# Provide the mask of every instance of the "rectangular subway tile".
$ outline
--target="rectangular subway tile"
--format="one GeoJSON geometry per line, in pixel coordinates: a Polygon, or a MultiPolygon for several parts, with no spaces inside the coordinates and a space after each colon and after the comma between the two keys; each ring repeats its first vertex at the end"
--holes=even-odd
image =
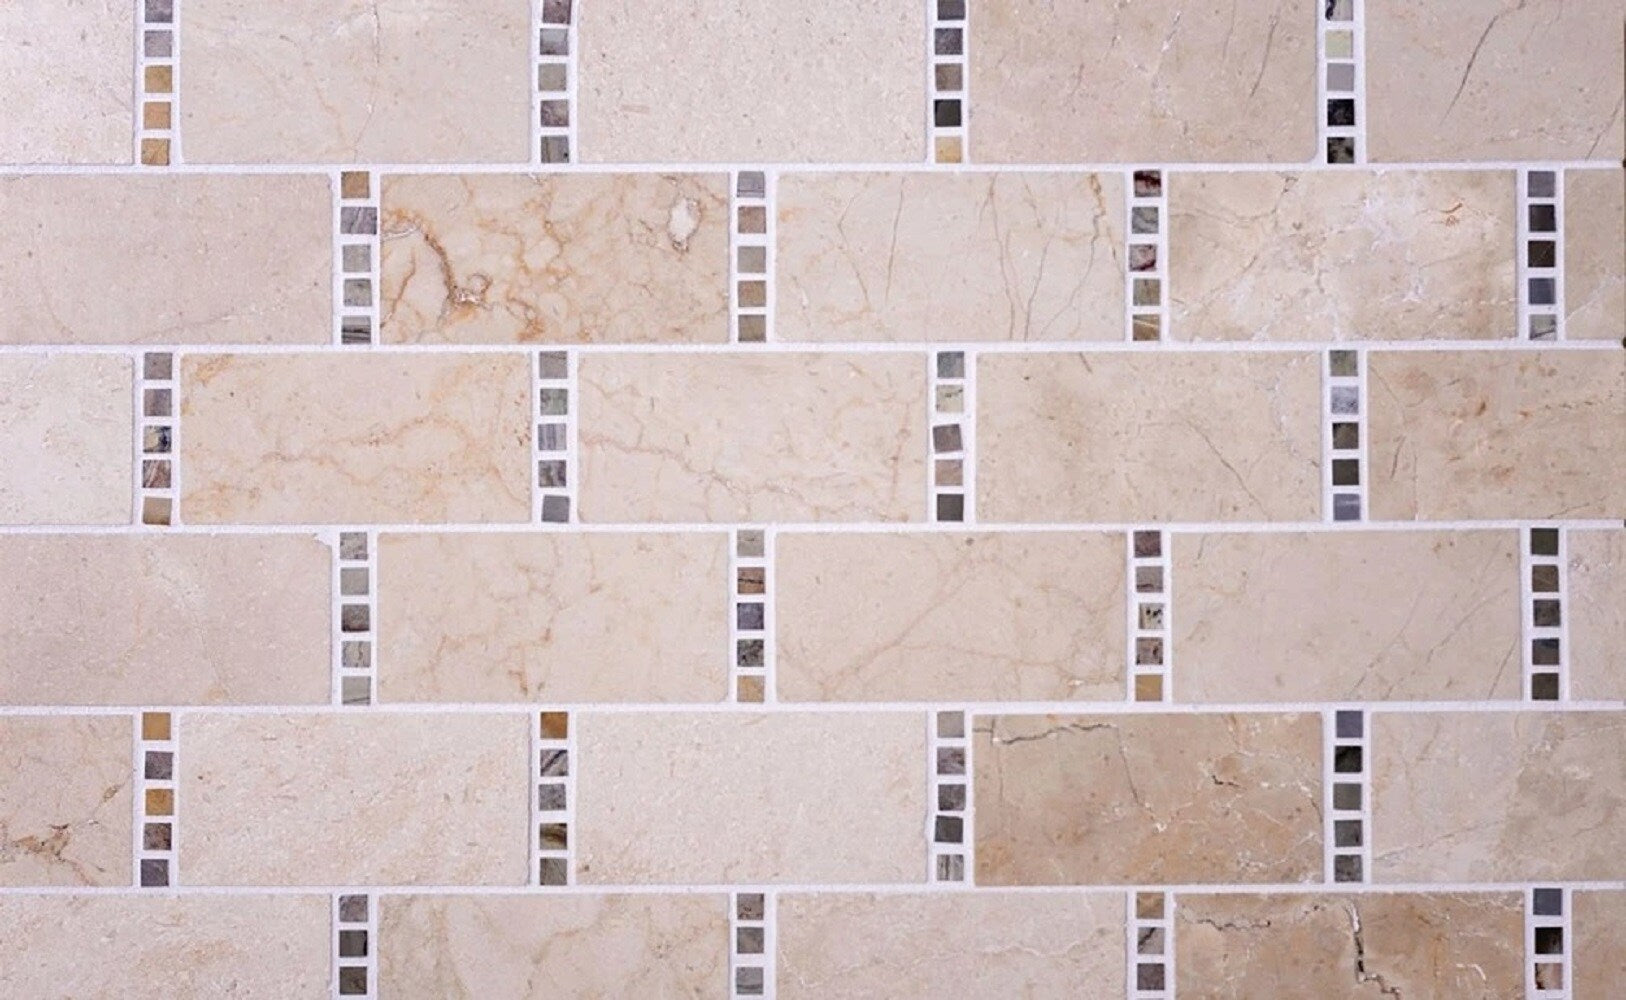
{"type": "Polygon", "coordinates": [[[0,6],[0,37],[11,42],[0,55],[0,84],[7,95],[7,112],[0,120],[0,164],[62,164],[79,163],[130,164],[133,158],[132,127],[134,72],[130,48],[136,7],[128,3],[62,3],[57,0],[22,0],[0,6]]]}
{"type": "MultiPolygon", "coordinates": [[[[132,881],[132,772],[133,722],[130,716],[23,716],[0,716],[0,886],[129,886],[132,881]]],[[[6,919],[0,941],[13,940],[18,926],[6,919]]],[[[8,963],[0,960],[0,984],[4,984],[8,963]]],[[[0,991],[0,995],[21,996],[29,994],[0,991]]],[[[0,942],[0,959],[7,946],[0,942]]],[[[0,907],[9,898],[0,894],[0,907]]]]}
{"type": "Polygon", "coordinates": [[[1605,170],[1574,170],[1563,173],[1563,294],[1566,313],[1565,335],[1569,340],[1626,340],[1626,250],[1626,170],[1609,169],[1605,170]]]}
{"type": "Polygon", "coordinates": [[[1626,891],[1587,891],[1571,893],[1572,914],[1570,921],[1573,939],[1569,946],[1572,957],[1573,996],[1579,1000],[1610,997],[1626,979],[1626,948],[1621,945],[1626,939],[1626,891]]]}
{"type": "MultiPolygon", "coordinates": [[[[1567,587],[1561,612],[1568,631],[1571,696],[1580,700],[1626,700],[1626,670],[1622,670],[1622,657],[1626,647],[1626,531],[1615,529],[1591,531],[1568,531],[1564,539],[1568,550],[1567,587]]],[[[1546,591],[1534,597],[1552,597],[1546,591]]]]}
{"type": "Polygon", "coordinates": [[[134,415],[132,361],[127,357],[104,355],[53,356],[24,354],[0,357],[0,468],[0,524],[127,524],[132,518],[133,472],[132,438],[134,415]]]}

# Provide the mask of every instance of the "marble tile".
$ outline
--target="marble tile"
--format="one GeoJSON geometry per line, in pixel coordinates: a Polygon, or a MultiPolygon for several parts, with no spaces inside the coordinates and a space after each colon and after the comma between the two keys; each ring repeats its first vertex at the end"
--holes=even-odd
{"type": "Polygon", "coordinates": [[[802,341],[1123,340],[1125,286],[1123,180],[1112,174],[790,173],[778,183],[776,339],[802,341]]]}
{"type": "Polygon", "coordinates": [[[694,883],[890,883],[922,881],[926,864],[926,729],[920,713],[775,713],[715,712],[606,714],[587,712],[575,717],[578,748],[576,820],[577,881],[584,884],[694,883]]]}
{"type": "Polygon", "coordinates": [[[777,996],[782,1000],[823,1000],[830,997],[934,1000],[944,997],[1060,997],[1074,994],[1087,983],[1089,996],[1121,995],[1124,990],[1125,914],[1121,893],[1038,894],[991,891],[978,893],[790,894],[780,896],[777,913],[777,996]]]}
{"type": "Polygon", "coordinates": [[[1621,879],[1626,873],[1617,831],[1626,809],[1626,724],[1617,713],[1546,712],[1377,714],[1372,717],[1372,877],[1379,882],[1621,879]]]}
{"type": "Polygon", "coordinates": [[[126,3],[106,3],[95,0],[14,0],[0,7],[0,37],[9,40],[0,55],[0,85],[6,94],[6,114],[0,117],[0,164],[131,163],[133,156],[134,65],[130,46],[134,28],[135,5],[126,3]]]}
{"type": "Polygon", "coordinates": [[[198,523],[525,521],[530,517],[530,379],[528,358],[519,354],[375,354],[189,355],[181,363],[181,509],[183,521],[198,523]]]}
{"type": "Polygon", "coordinates": [[[14,354],[0,357],[0,467],[8,471],[0,477],[0,524],[124,524],[132,518],[134,389],[132,362],[126,357],[107,355],[57,356],[14,354]]]}
{"type": "Polygon", "coordinates": [[[781,534],[776,543],[774,605],[777,624],[776,673],[780,699],[817,701],[1048,700],[1121,698],[1125,681],[1125,539],[1121,534],[932,532],[901,534],[781,534]]]}
{"type": "Polygon", "coordinates": [[[1370,0],[1365,9],[1365,72],[1370,160],[1377,161],[1435,161],[1620,159],[1623,153],[1621,65],[1626,58],[1618,7],[1607,3],[1568,3],[1563,0],[1472,0],[1444,6],[1424,0],[1370,0]]]}
{"type": "Polygon", "coordinates": [[[330,696],[330,549],[312,537],[279,535],[31,534],[0,537],[0,703],[75,705],[295,704],[327,702],[330,696]]]}
{"type": "Polygon", "coordinates": [[[771,5],[704,0],[680,6],[643,0],[617,4],[582,4],[578,13],[580,80],[576,94],[582,162],[918,162],[925,154],[924,80],[926,27],[921,4],[876,4],[860,0],[832,0],[819,6],[817,16],[771,5]]]}
{"type": "Polygon", "coordinates": [[[299,714],[183,715],[179,723],[177,814],[184,831],[178,866],[183,885],[524,885],[527,879],[528,725],[524,714],[299,714]]]}
{"type": "Polygon", "coordinates": [[[1626,467],[1606,459],[1626,451],[1626,355],[1618,351],[1433,352],[1371,353],[1368,363],[1371,517],[1390,520],[1611,517],[1626,508],[1626,467]]]}
{"type": "Polygon", "coordinates": [[[1316,156],[1316,19],[1313,7],[1283,0],[1240,6],[1233,11],[1166,0],[1135,4],[1053,3],[1048,0],[993,0],[970,4],[969,89],[971,96],[970,153],[978,162],[1186,162],[1190,161],[1307,162],[1316,156]]]}
{"type": "Polygon", "coordinates": [[[727,174],[525,175],[467,174],[463,175],[387,175],[382,179],[381,224],[382,294],[381,339],[393,343],[535,343],[725,342],[729,337],[729,199],[727,174]]]}
{"type": "MultiPolygon", "coordinates": [[[[23,716],[0,716],[0,886],[129,886],[132,879],[132,719],[127,716],[23,716]]],[[[15,926],[5,920],[8,931],[1,943],[16,933],[15,926]]],[[[6,963],[0,960],[0,984],[4,984],[6,963]]],[[[0,895],[0,907],[11,897],[0,895]]],[[[0,943],[0,958],[7,945],[0,943]]]]}
{"type": "Polygon", "coordinates": [[[1565,338],[1577,340],[1626,340],[1626,171],[1611,169],[1564,172],[1563,260],[1564,270],[1565,338]]]}
{"type": "Polygon", "coordinates": [[[978,362],[978,511],[988,521],[1099,522],[1317,519],[1320,515],[1319,358],[1310,353],[1262,352],[1243,354],[1001,354],[983,353],[978,362]]]}
{"type": "Polygon", "coordinates": [[[1173,692],[1180,701],[1215,702],[1517,699],[1522,696],[1519,532],[1509,531],[1385,531],[1174,535],[1172,568],[1175,677],[1173,692]]]}
{"type": "Polygon", "coordinates": [[[529,52],[530,12],[527,0],[475,0],[454,4],[390,0],[293,0],[273,5],[247,0],[187,0],[184,15],[184,71],[178,77],[181,132],[188,161],[203,163],[345,163],[524,162],[529,159],[532,68],[529,52]]]}
{"type": "Polygon", "coordinates": [[[1576,891],[1571,896],[1573,910],[1570,948],[1574,961],[1570,967],[1572,995],[1577,998],[1606,998],[1626,980],[1626,950],[1620,943],[1626,940],[1626,892],[1618,891],[1576,891]]]}
{"type": "Polygon", "coordinates": [[[722,701],[728,693],[729,603],[728,534],[621,533],[549,534],[386,534],[379,537],[379,692],[382,701],[525,702],[628,701],[722,701]]]}
{"type": "Polygon", "coordinates": [[[1342,171],[1315,173],[1174,173],[1169,177],[1170,333],[1174,340],[1320,341],[1511,338],[1516,335],[1514,171],[1342,171]]]}
{"type": "Polygon", "coordinates": [[[925,357],[916,353],[847,354],[739,353],[669,355],[595,353],[580,358],[580,514],[584,521],[909,521],[925,517],[927,371],[925,357]]]}
{"type": "Polygon", "coordinates": [[[1322,791],[1321,720],[1317,714],[977,716],[973,751],[976,879],[978,885],[1224,883],[1281,883],[1320,880],[1322,869],[1322,791]]]}
{"type": "Polygon", "coordinates": [[[8,303],[0,319],[0,343],[154,344],[327,343],[331,338],[332,197],[327,178],[318,174],[264,175],[38,175],[0,177],[0,240],[13,251],[0,257],[0,298],[8,303]]]}
{"type": "Polygon", "coordinates": [[[1626,531],[1611,529],[1594,531],[1571,531],[1566,535],[1568,579],[1562,612],[1568,632],[1571,697],[1583,700],[1626,700],[1626,670],[1622,669],[1622,655],[1626,648],[1626,531]]]}

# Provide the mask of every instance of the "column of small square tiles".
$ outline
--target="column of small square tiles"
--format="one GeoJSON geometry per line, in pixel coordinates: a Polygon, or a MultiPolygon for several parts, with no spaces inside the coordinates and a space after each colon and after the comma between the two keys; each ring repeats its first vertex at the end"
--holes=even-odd
{"type": "Polygon", "coordinates": [[[1519,194],[1518,240],[1519,244],[1518,277],[1518,302],[1522,335],[1528,340],[1551,341],[1563,339],[1563,247],[1562,228],[1563,212],[1562,173],[1552,170],[1520,170],[1517,179],[1519,194]]]}
{"type": "Polygon", "coordinates": [[[730,633],[730,647],[732,658],[732,699],[740,703],[760,703],[769,699],[771,690],[768,669],[772,644],[770,624],[770,535],[762,529],[741,529],[733,532],[731,539],[731,602],[733,609],[730,633]]]}
{"type": "Polygon", "coordinates": [[[178,491],[179,473],[177,461],[179,430],[177,417],[179,410],[179,382],[176,376],[176,358],[174,354],[154,352],[142,355],[139,360],[137,441],[136,445],[140,455],[136,518],[140,524],[157,527],[179,523],[178,491]]]}
{"type": "Polygon", "coordinates": [[[1530,527],[1522,532],[1522,622],[1526,700],[1531,701],[1560,701],[1568,698],[1567,641],[1564,607],[1567,587],[1567,540],[1565,531],[1558,527],[1530,527]]]}
{"type": "Polygon", "coordinates": [[[1570,987],[1573,971],[1570,966],[1571,916],[1572,893],[1564,887],[1533,887],[1526,895],[1525,941],[1526,945],[1526,995],[1529,1000],[1568,1000],[1572,995],[1570,987]]]}
{"type": "Polygon", "coordinates": [[[975,519],[971,486],[974,466],[974,430],[972,402],[975,356],[962,351],[936,352],[931,362],[932,395],[930,416],[932,472],[931,518],[937,522],[969,522],[975,519]]]}
{"type": "Polygon", "coordinates": [[[177,746],[174,737],[174,716],[167,712],[144,712],[140,714],[136,745],[137,786],[141,791],[138,803],[136,884],[141,887],[154,888],[173,886],[177,881],[175,783],[177,746]]]}
{"type": "Polygon", "coordinates": [[[376,699],[376,597],[377,533],[356,530],[339,532],[334,546],[333,617],[335,631],[334,648],[334,704],[370,706],[376,699]]]}
{"type": "Polygon", "coordinates": [[[933,160],[937,163],[959,163],[965,160],[968,140],[967,0],[929,0],[932,12],[929,43],[929,58],[933,160]]]}
{"type": "Polygon", "coordinates": [[[1340,883],[1366,883],[1370,877],[1370,784],[1369,715],[1359,709],[1335,709],[1325,721],[1327,727],[1325,751],[1328,760],[1327,777],[1328,797],[1326,841],[1328,845],[1325,875],[1328,881],[1340,883]]]}
{"type": "Polygon", "coordinates": [[[1128,893],[1129,924],[1127,984],[1129,1000],[1171,1000],[1174,996],[1173,906],[1174,900],[1171,894],[1155,891],[1142,891],[1128,893]]]}
{"type": "Polygon", "coordinates": [[[333,897],[334,957],[334,996],[342,998],[371,998],[376,996],[377,966],[377,897],[366,894],[342,894],[333,897]]]}
{"type": "Polygon", "coordinates": [[[770,892],[752,891],[731,894],[730,931],[730,996],[735,997],[772,998],[775,994],[775,961],[776,895],[770,892]]]}
{"type": "Polygon", "coordinates": [[[1167,198],[1163,173],[1157,170],[1133,170],[1127,178],[1129,209],[1126,280],[1126,300],[1129,304],[1127,339],[1146,342],[1163,340],[1167,327],[1167,198]]]}
{"type": "Polygon", "coordinates": [[[1325,518],[1336,522],[1364,520],[1367,508],[1366,485],[1366,434],[1363,426],[1366,407],[1366,359],[1363,351],[1339,349],[1327,351],[1324,372],[1325,409],[1323,480],[1325,518]]]}
{"type": "Polygon", "coordinates": [[[772,322],[772,268],[775,242],[773,213],[774,175],[761,170],[735,171],[731,176],[732,206],[731,247],[731,317],[734,341],[741,343],[763,342],[769,339],[772,322]]]}
{"type": "Polygon", "coordinates": [[[377,341],[379,270],[379,174],[366,170],[346,170],[336,174],[334,297],[338,304],[335,336],[337,344],[368,345],[377,341]]]}
{"type": "Polygon", "coordinates": [[[143,0],[138,53],[138,78],[139,102],[136,150],[137,162],[146,166],[166,166],[180,162],[177,89],[179,42],[178,30],[179,0],[143,0]]]}
{"type": "Polygon", "coordinates": [[[1321,0],[1322,8],[1319,37],[1320,75],[1318,80],[1321,145],[1324,164],[1365,163],[1364,59],[1364,0],[1321,0]]]}
{"type": "Polygon", "coordinates": [[[532,117],[534,162],[541,164],[570,163],[576,147],[576,137],[574,108],[576,91],[576,38],[573,0],[532,0],[532,35],[536,72],[532,117]]]}
{"type": "Polygon", "coordinates": [[[931,837],[930,882],[969,885],[970,850],[973,815],[971,807],[969,717],[964,710],[943,710],[929,717],[931,754],[930,767],[934,797],[931,837]]]}
{"type": "Polygon", "coordinates": [[[536,766],[535,798],[532,813],[535,853],[533,868],[535,884],[542,886],[563,886],[573,884],[575,879],[571,831],[575,798],[572,759],[575,753],[573,721],[566,711],[543,711],[536,716],[533,725],[531,758],[536,766]]]}
{"type": "Polygon", "coordinates": [[[535,401],[536,434],[533,451],[535,486],[533,493],[533,520],[538,523],[563,524],[570,522],[576,505],[574,501],[574,475],[576,439],[573,410],[576,359],[573,352],[548,351],[538,353],[533,360],[533,397],[535,401]]]}
{"type": "Polygon", "coordinates": [[[1137,702],[1161,702],[1170,700],[1172,687],[1170,629],[1171,595],[1170,563],[1167,552],[1170,536],[1159,530],[1131,531],[1128,541],[1129,577],[1134,583],[1129,602],[1129,664],[1131,679],[1130,698],[1137,702]]]}

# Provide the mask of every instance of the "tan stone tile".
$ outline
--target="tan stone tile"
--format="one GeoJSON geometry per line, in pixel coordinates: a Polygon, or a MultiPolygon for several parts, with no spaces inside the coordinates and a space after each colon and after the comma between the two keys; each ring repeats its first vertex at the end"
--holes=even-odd
{"type": "Polygon", "coordinates": [[[1372,872],[1375,882],[1502,881],[1537,879],[1620,879],[1626,872],[1616,831],[1626,811],[1626,722],[1614,713],[1532,712],[1502,713],[1374,714],[1372,721],[1372,872]]]}
{"type": "Polygon", "coordinates": [[[1124,335],[1123,185],[1120,176],[1104,174],[791,173],[780,178],[778,189],[776,339],[807,341],[1122,340],[1124,335]]]}
{"type": "Polygon", "coordinates": [[[0,178],[0,240],[16,251],[0,258],[0,295],[8,304],[0,323],[0,343],[327,343],[331,338],[331,195],[327,178],[315,175],[94,176],[38,175],[0,178]]]}
{"type": "Polygon", "coordinates": [[[328,981],[331,966],[330,897],[323,895],[124,895],[0,895],[0,920],[8,930],[0,939],[0,994],[21,998],[119,998],[123,1000],[214,1000],[223,996],[288,1000],[319,1000],[330,995],[328,981]]]}
{"type": "Polygon", "coordinates": [[[774,606],[778,623],[776,668],[779,696],[786,700],[853,700],[860,701],[1121,699],[1125,656],[1125,540],[1121,534],[932,532],[903,534],[783,534],[776,543],[774,606]]]}
{"type": "Polygon", "coordinates": [[[920,882],[926,873],[926,730],[919,713],[796,713],[690,712],[686,713],[583,714],[576,720],[579,754],[575,829],[579,883],[847,883],[920,882]]]}
{"type": "Polygon", "coordinates": [[[1626,452],[1626,354],[1616,351],[1426,352],[1373,352],[1368,362],[1371,516],[1379,520],[1580,517],[1609,517],[1626,508],[1626,467],[1609,458],[1626,452]]]}
{"type": "Polygon", "coordinates": [[[586,521],[921,520],[925,514],[927,373],[922,354],[844,354],[742,353],[670,355],[595,353],[580,358],[580,510],[586,521]]]}
{"type": "Polygon", "coordinates": [[[1514,171],[1338,172],[1311,173],[1175,173],[1169,177],[1170,339],[1292,341],[1510,338],[1516,334],[1514,171]]]}
{"type": "Polygon", "coordinates": [[[973,754],[976,882],[985,885],[1235,882],[1272,883],[1319,880],[1322,870],[1322,796],[1321,719],[1314,714],[990,716],[976,718],[973,754]]]}
{"type": "Polygon", "coordinates": [[[1569,968],[1572,978],[1571,988],[1575,998],[1608,998],[1626,979],[1626,950],[1621,943],[1626,940],[1626,891],[1578,891],[1572,894],[1571,940],[1570,945],[1573,962],[1569,968]]]}
{"type": "Polygon", "coordinates": [[[786,894],[778,899],[778,997],[782,1000],[820,1000],[831,997],[901,1000],[952,997],[1059,997],[1074,993],[1086,983],[1092,996],[1122,995],[1124,988],[1125,912],[1121,893],[1021,893],[991,891],[978,893],[786,894]]]}
{"type": "Polygon", "coordinates": [[[723,895],[571,895],[389,896],[380,898],[379,950],[379,996],[431,996],[456,1000],[479,998],[635,997],[725,998],[728,994],[728,897],[723,895]]]}
{"type": "Polygon", "coordinates": [[[820,5],[816,17],[778,6],[746,6],[727,0],[702,0],[680,7],[663,4],[582,4],[578,13],[580,77],[577,103],[582,162],[665,162],[918,162],[925,156],[924,59],[924,8],[918,4],[876,4],[860,0],[836,0],[820,5]]]}
{"type": "Polygon", "coordinates": [[[1319,362],[1313,353],[1259,353],[1239,354],[982,354],[978,366],[978,510],[989,521],[1305,520],[1320,515],[1319,362]]]}
{"type": "Polygon", "coordinates": [[[1520,567],[1518,531],[1335,532],[1174,535],[1172,568],[1175,677],[1173,688],[1178,701],[1212,702],[1518,699],[1521,695],[1520,567]]]}
{"type": "Polygon", "coordinates": [[[1444,6],[1424,0],[1373,0],[1365,6],[1365,72],[1370,160],[1412,161],[1620,159],[1623,153],[1621,64],[1625,58],[1618,5],[1550,0],[1473,0],[1444,6]]]}
{"type": "Polygon", "coordinates": [[[1567,590],[1561,612],[1568,630],[1568,661],[1572,697],[1583,700],[1626,700],[1626,670],[1622,670],[1622,651],[1626,651],[1626,531],[1612,530],[1572,531],[1567,534],[1568,566],[1567,590]]]}
{"type": "Polygon", "coordinates": [[[379,544],[379,692],[384,701],[719,701],[727,697],[729,633],[728,536],[724,533],[692,534],[383,534],[379,544]]]}
{"type": "Polygon", "coordinates": [[[434,884],[522,885],[527,881],[528,727],[525,715],[473,714],[317,714],[215,714],[182,716],[179,727],[177,814],[183,830],[178,867],[184,885],[411,885],[434,884]]]}
{"type": "Polygon", "coordinates": [[[387,175],[382,182],[382,340],[389,342],[457,342],[461,343],[722,342],[728,340],[729,222],[728,174],[481,175],[387,175]]]}
{"type": "Polygon", "coordinates": [[[1315,157],[1316,19],[1312,8],[1282,0],[1240,6],[1234,11],[1162,0],[1149,4],[1052,3],[1047,0],[993,0],[970,4],[969,91],[971,96],[970,159],[981,162],[1174,162],[1218,160],[1305,162],[1315,157]]]}
{"type": "Polygon", "coordinates": [[[0,37],[9,40],[0,55],[0,86],[6,95],[6,113],[0,117],[0,163],[89,163],[128,164],[132,159],[133,64],[131,50],[135,5],[123,3],[103,3],[90,0],[15,0],[0,7],[0,37]]]}
{"type": "Polygon", "coordinates": [[[1564,267],[1565,338],[1580,340],[1621,340],[1626,337],[1626,173],[1621,170],[1568,171],[1564,175],[1563,259],[1564,267]]]}
{"type": "Polygon", "coordinates": [[[330,696],[330,549],[310,536],[236,535],[95,535],[0,535],[0,672],[0,701],[9,704],[99,704],[324,703],[330,696]]]}
{"type": "MultiPolygon", "coordinates": [[[[0,716],[0,886],[60,885],[75,886],[129,886],[132,878],[132,719],[127,716],[0,716]]],[[[4,983],[6,963],[0,961],[0,984],[4,983]]],[[[0,939],[10,938],[14,930],[8,920],[8,933],[0,939]]]]}
{"type": "Polygon", "coordinates": [[[426,4],[403,0],[294,0],[272,6],[251,0],[188,0],[184,13],[185,69],[180,78],[181,129],[191,162],[525,162],[530,158],[528,125],[533,68],[529,56],[530,15],[527,0],[476,0],[455,4],[426,4]]]}
{"type": "Polygon", "coordinates": [[[189,355],[181,363],[182,520],[198,523],[521,521],[530,518],[530,416],[528,359],[522,354],[412,354],[379,352],[362,355],[189,355]]]}
{"type": "Polygon", "coordinates": [[[1178,996],[1212,1000],[1254,1000],[1261,997],[1361,998],[1456,997],[1489,1000],[1523,1000],[1523,899],[1520,893],[1378,893],[1352,894],[1213,895],[1179,894],[1173,935],[1178,996]]]}
{"type": "Polygon", "coordinates": [[[0,476],[0,524],[118,524],[130,522],[133,485],[133,369],[129,358],[107,355],[48,356],[24,354],[0,357],[0,465],[7,472],[0,476]]]}

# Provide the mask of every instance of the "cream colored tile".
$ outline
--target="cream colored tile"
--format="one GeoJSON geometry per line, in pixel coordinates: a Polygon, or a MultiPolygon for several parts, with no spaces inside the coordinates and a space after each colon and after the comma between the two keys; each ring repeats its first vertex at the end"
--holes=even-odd
{"type": "MultiPolygon", "coordinates": [[[[132,719],[126,716],[0,716],[0,886],[129,886],[132,879],[132,719]]],[[[0,961],[0,985],[4,982],[6,962],[0,961]]],[[[12,936],[10,921],[0,941],[12,936]]]]}
{"type": "Polygon", "coordinates": [[[1411,161],[1620,159],[1623,153],[1621,64],[1625,58],[1618,3],[1569,3],[1564,0],[1474,0],[1444,6],[1424,0],[1373,0],[1365,6],[1365,88],[1371,161],[1411,161]]]}
{"type": "Polygon", "coordinates": [[[1276,883],[1320,880],[1322,869],[1322,805],[1321,719],[1315,714],[988,716],[974,720],[975,879],[979,885],[1000,885],[1234,882],[1276,883]]]}
{"type": "Polygon", "coordinates": [[[1053,3],[1048,0],[994,0],[969,4],[970,152],[979,162],[1175,162],[1217,160],[1304,162],[1315,157],[1316,23],[1314,9],[1285,0],[1240,6],[1234,12],[1211,5],[1194,6],[1171,0],[1132,4],[1053,3]]]}
{"type": "Polygon", "coordinates": [[[1626,700],[1626,670],[1622,669],[1622,655],[1626,648],[1626,532],[1615,530],[1571,531],[1566,536],[1568,560],[1567,590],[1561,612],[1568,630],[1568,656],[1571,696],[1581,700],[1626,700]]]}
{"type": "Polygon", "coordinates": [[[579,359],[580,514],[586,521],[903,521],[923,519],[925,510],[927,372],[924,356],[912,353],[848,355],[739,352],[720,354],[588,354],[579,359]]]}
{"type": "Polygon", "coordinates": [[[0,896],[0,921],[8,930],[0,939],[0,994],[37,1000],[215,1000],[227,996],[244,1000],[325,1000],[332,959],[328,895],[109,895],[0,896]]]}
{"type": "Polygon", "coordinates": [[[127,357],[86,355],[54,356],[23,354],[0,357],[0,465],[7,472],[0,476],[0,524],[127,524],[132,517],[134,404],[132,363],[127,357]]]}
{"type": "Polygon", "coordinates": [[[482,1000],[486,998],[641,997],[725,998],[728,994],[729,902],[727,895],[572,895],[537,896],[383,896],[379,903],[379,996],[432,996],[449,1000],[482,1000]]]}
{"type": "Polygon", "coordinates": [[[984,520],[1118,522],[1172,520],[1306,520],[1320,517],[1319,360],[1311,353],[1232,354],[982,354],[978,364],[978,510],[984,520]]]}
{"type": "Polygon", "coordinates": [[[1180,701],[1213,702],[1519,699],[1521,695],[1520,568],[1518,531],[1336,532],[1174,535],[1172,572],[1175,673],[1173,692],[1180,701]]]}
{"type": "Polygon", "coordinates": [[[1572,340],[1626,340],[1626,171],[1612,170],[1569,171],[1564,174],[1563,265],[1564,302],[1566,308],[1565,337],[1572,340]]]}
{"type": "Polygon", "coordinates": [[[929,533],[899,534],[781,534],[776,542],[774,607],[778,624],[776,670],[780,699],[817,701],[1044,700],[1121,698],[1124,688],[1125,538],[1120,534],[1001,533],[929,533]]]}
{"type": "Polygon", "coordinates": [[[1124,335],[1123,182],[1116,174],[791,173],[778,183],[776,339],[805,341],[1122,340],[1124,335]]]}
{"type": "Polygon", "coordinates": [[[691,712],[687,713],[582,714],[576,718],[578,748],[576,823],[577,878],[580,883],[878,883],[922,881],[926,871],[926,722],[919,713],[795,713],[691,712]]]}
{"type": "Polygon", "coordinates": [[[932,1000],[943,997],[1062,997],[1088,983],[1091,996],[1115,995],[1124,993],[1125,915],[1123,897],[1116,893],[1040,894],[991,891],[975,893],[787,894],[779,898],[777,913],[777,996],[783,1000],[823,1000],[828,997],[932,1000]]]}
{"type": "Polygon", "coordinates": [[[723,342],[729,339],[729,199],[727,174],[484,175],[388,175],[382,181],[382,340],[389,342],[451,342],[458,343],[723,342]]]}
{"type": "Polygon", "coordinates": [[[1299,340],[1508,339],[1516,334],[1514,171],[1340,171],[1315,173],[1175,173],[1169,178],[1170,328],[1172,340],[1299,340]]]}
{"type": "Polygon", "coordinates": [[[1626,354],[1616,351],[1427,352],[1372,353],[1368,362],[1371,517],[1404,520],[1491,518],[1609,517],[1626,508],[1626,467],[1610,458],[1626,452],[1626,354]]]}
{"type": "Polygon", "coordinates": [[[525,715],[471,714],[296,714],[189,715],[180,718],[178,764],[179,878],[187,885],[522,885],[527,881],[528,727],[525,715]]]}
{"type": "Polygon", "coordinates": [[[187,159],[193,162],[377,162],[394,163],[528,161],[531,77],[529,4],[524,0],[469,0],[459,3],[423,3],[412,0],[292,0],[271,6],[251,0],[187,0],[184,16],[185,71],[179,76],[180,121],[187,159]]]}
{"type": "Polygon", "coordinates": [[[1373,893],[1326,895],[1178,895],[1173,936],[1178,996],[1220,1000],[1253,1000],[1260,997],[1372,998],[1457,997],[1481,1000],[1523,1000],[1523,901],[1521,893],[1493,893],[1373,893]]]}
{"type": "Polygon", "coordinates": [[[1626,873],[1616,832],[1626,812],[1626,725],[1616,713],[1539,712],[1521,713],[1375,714],[1372,719],[1372,876],[1377,882],[1621,879],[1626,873]]]}
{"type": "Polygon", "coordinates": [[[1573,978],[1571,986],[1575,998],[1608,998],[1626,979],[1626,949],[1620,945],[1626,938],[1626,891],[1578,891],[1572,894],[1571,941],[1570,946],[1573,963],[1569,969],[1573,978]]]}
{"type": "Polygon", "coordinates": [[[104,3],[97,0],[13,0],[0,7],[0,36],[9,42],[0,53],[0,84],[6,95],[6,114],[0,117],[0,163],[93,163],[126,164],[132,161],[134,71],[131,51],[135,5],[126,3],[104,3]]]}
{"type": "Polygon", "coordinates": [[[332,198],[327,177],[315,175],[221,175],[111,176],[37,175],[0,178],[0,240],[14,250],[0,258],[0,298],[8,303],[0,320],[0,342],[116,344],[133,343],[327,343],[331,338],[332,198]]]}
{"type": "Polygon", "coordinates": [[[564,534],[552,533],[382,535],[379,544],[379,685],[381,701],[506,701],[720,701],[727,697],[730,601],[728,534],[564,534]]]}
{"type": "Polygon", "coordinates": [[[377,352],[365,354],[243,355],[189,355],[182,362],[180,458],[183,520],[198,523],[524,521],[530,517],[530,416],[528,359],[522,354],[412,354],[377,352]]]}
{"type": "Polygon", "coordinates": [[[577,102],[582,162],[917,162],[925,155],[925,13],[921,4],[877,4],[859,0],[834,0],[820,5],[815,15],[780,6],[705,0],[681,6],[645,2],[582,4],[577,13],[580,69],[577,102]]]}

